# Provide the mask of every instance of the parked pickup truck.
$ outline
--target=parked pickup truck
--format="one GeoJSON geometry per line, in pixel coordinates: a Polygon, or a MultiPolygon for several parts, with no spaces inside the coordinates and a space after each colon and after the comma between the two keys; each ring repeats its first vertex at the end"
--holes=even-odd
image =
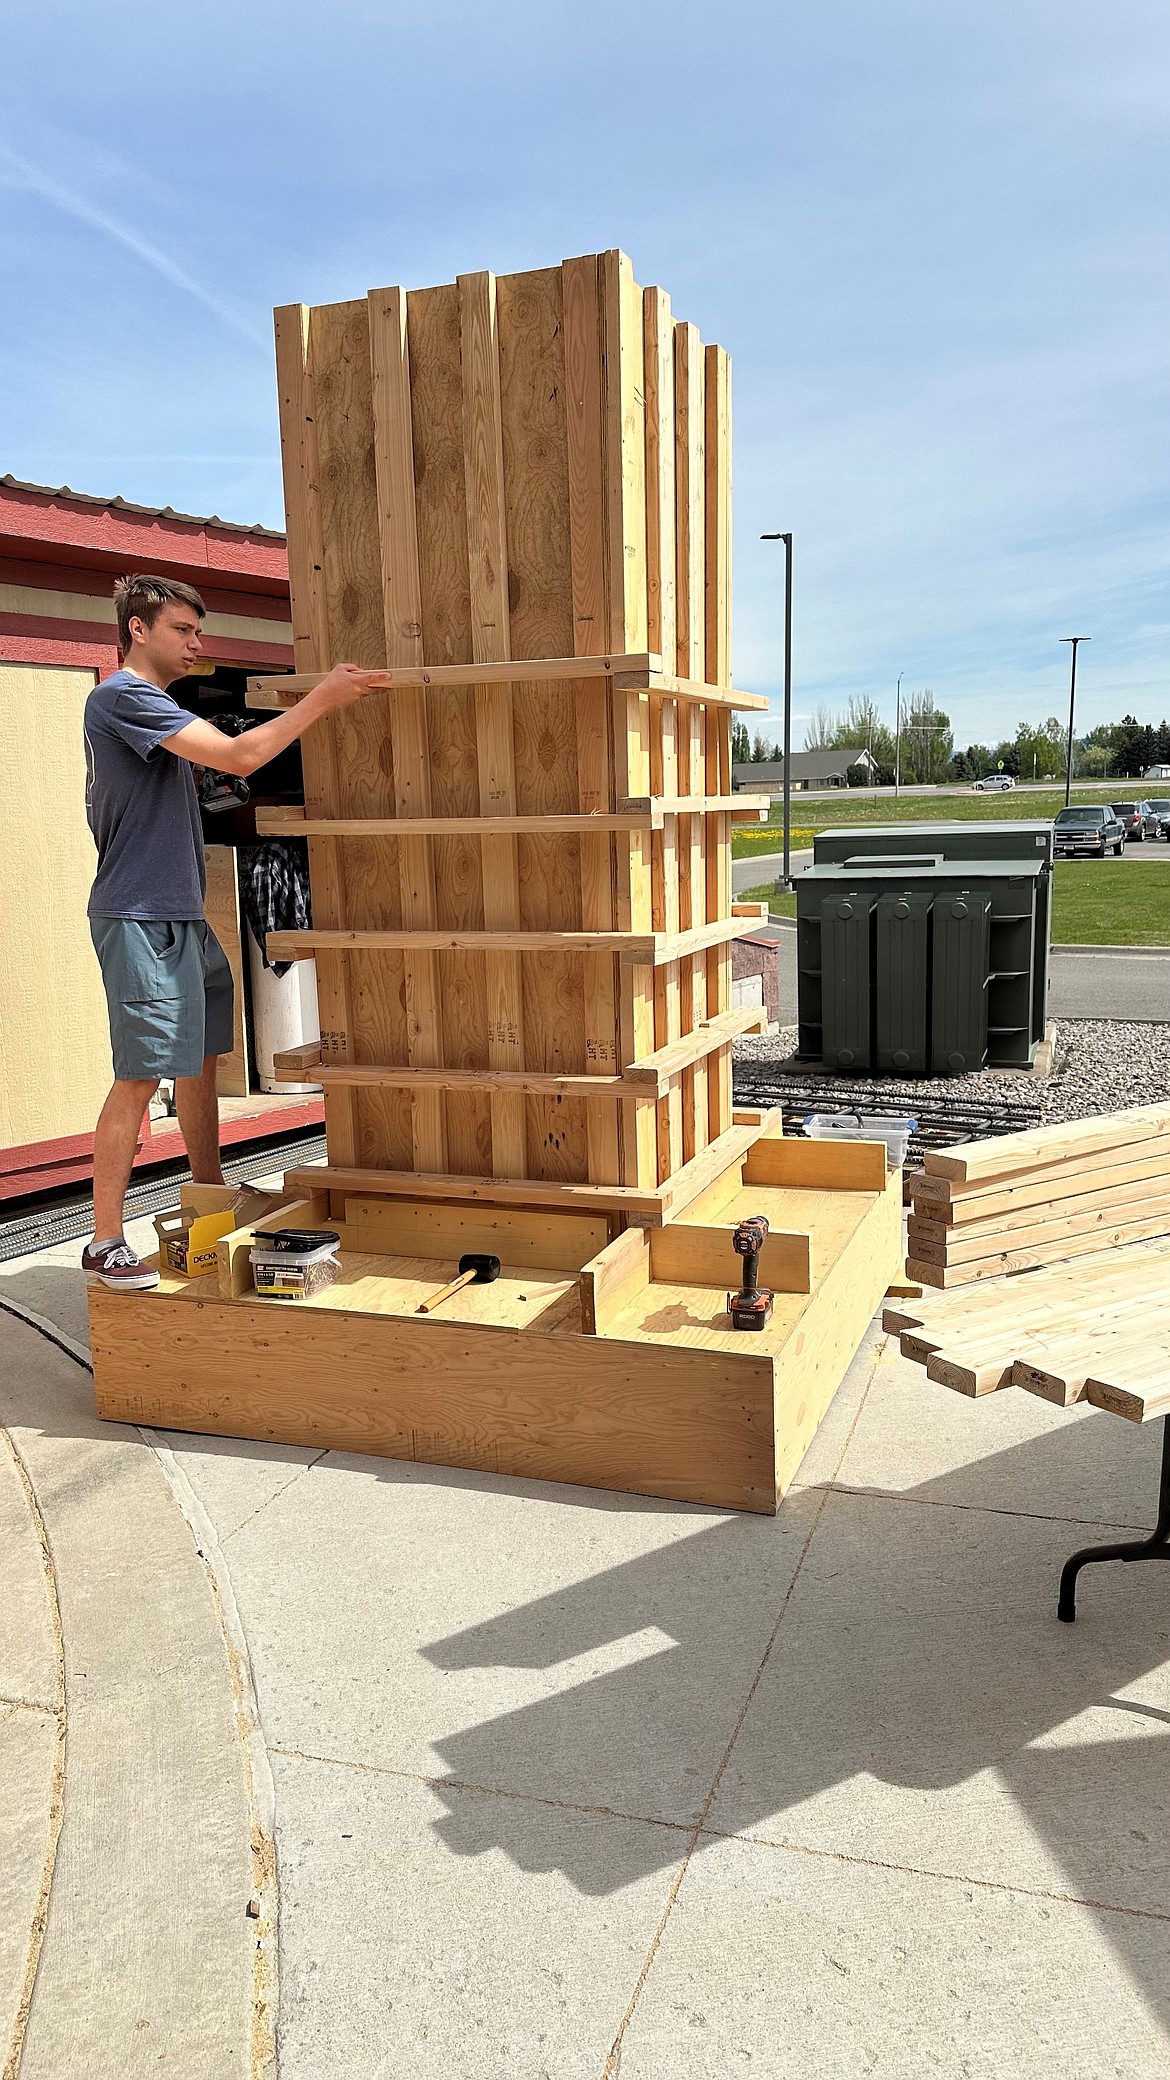
{"type": "Polygon", "coordinates": [[[1121,856],[1126,834],[1111,806],[1070,806],[1060,810],[1054,821],[1054,850],[1057,857],[1094,856],[1103,858],[1111,848],[1115,856],[1121,856]]]}

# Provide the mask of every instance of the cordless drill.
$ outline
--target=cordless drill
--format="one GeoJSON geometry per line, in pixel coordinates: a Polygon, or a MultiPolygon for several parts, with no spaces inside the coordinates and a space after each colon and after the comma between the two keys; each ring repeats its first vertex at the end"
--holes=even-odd
{"type": "Polygon", "coordinates": [[[742,1286],[740,1290],[728,1293],[727,1308],[733,1328],[739,1330],[762,1330],[771,1318],[773,1303],[773,1292],[758,1285],[759,1258],[770,1227],[765,1216],[748,1217],[738,1224],[732,1236],[734,1250],[743,1258],[742,1286]]]}

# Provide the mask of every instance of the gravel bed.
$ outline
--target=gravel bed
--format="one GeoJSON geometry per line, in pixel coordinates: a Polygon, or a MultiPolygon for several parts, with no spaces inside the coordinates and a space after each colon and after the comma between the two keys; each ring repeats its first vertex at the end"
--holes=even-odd
{"type": "Polygon", "coordinates": [[[753,1086],[764,1081],[817,1093],[817,1110],[862,1109],[878,1111],[969,1110],[984,1105],[1002,1117],[1005,1126],[1055,1123],[1147,1103],[1170,1102],[1170,1025],[1130,1024],[1119,1021],[1065,1021],[1057,1023],[1051,1076],[1039,1079],[1016,1072],[986,1070],[966,1076],[901,1080],[811,1075],[800,1069],[779,1069],[796,1047],[797,1028],[786,1027],[771,1035],[744,1037],[734,1045],[736,1094],[747,1103],[753,1086]]]}

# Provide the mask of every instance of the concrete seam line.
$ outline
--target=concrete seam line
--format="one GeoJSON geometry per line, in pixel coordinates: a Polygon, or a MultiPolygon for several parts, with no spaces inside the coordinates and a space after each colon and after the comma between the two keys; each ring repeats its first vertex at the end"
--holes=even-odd
{"type": "MultiPolygon", "coordinates": [[[[250,1839],[255,1893],[260,1905],[253,1962],[253,2013],[251,2059],[254,2080],[268,2080],[275,2075],[275,2019],[278,2011],[277,1888],[274,1784],[259,1714],[249,1652],[226,1560],[212,1521],[170,1448],[144,1426],[133,1425],[141,1441],[155,1456],[176,1504],[187,1524],[208,1579],[220,1624],[232,1687],[250,1820],[250,1839]]],[[[0,1295],[0,1309],[34,1329],[92,1375],[92,1360],[86,1347],[33,1310],[0,1295]]],[[[53,1601],[61,1660],[62,1697],[64,1676],[54,1578],[53,1601]]],[[[46,1555],[52,1560],[39,1510],[35,1511],[46,1555]]],[[[0,2080],[16,2080],[19,2060],[10,2069],[7,2063],[0,2080]]],[[[30,1496],[32,1487],[13,1445],[13,1452],[30,1496]]],[[[62,1712],[62,1772],[64,1729],[62,1712]]]]}
{"type": "Polygon", "coordinates": [[[773,1651],[779,1632],[817,1531],[834,1490],[833,1485],[847,1454],[880,1362],[891,1340],[880,1331],[874,1344],[862,1395],[836,1460],[830,1483],[824,1488],[764,1652],[738,1714],[699,1817],[670,1888],[665,1905],[601,2073],[600,2080],[616,2080],[620,2070],[623,2040],[634,2014],[695,1851],[707,1830],[707,1819],[739,1735],[773,1651]]]}
{"type": "Polygon", "coordinates": [[[30,1475],[8,1430],[0,1425],[0,1438],[9,1452],[32,1519],[40,1551],[54,1641],[58,1705],[51,1715],[57,1725],[51,1776],[48,1823],[41,1880],[29,1935],[24,1971],[10,2041],[3,2069],[3,2080],[17,2080],[47,1924],[59,1840],[63,1822],[67,1733],[63,1639],[55,1570],[50,1542],[30,1475]]]}
{"type": "Polygon", "coordinates": [[[858,1855],[809,1844],[777,1840],[755,1833],[728,1834],[721,1830],[708,1828],[703,1832],[715,1840],[736,1842],[778,1853],[831,1861],[856,1869],[878,1870],[950,1884],[999,1892],[1015,1897],[1039,1900],[1165,1924],[1170,1922],[1170,1913],[1010,1882],[858,1855]]]}

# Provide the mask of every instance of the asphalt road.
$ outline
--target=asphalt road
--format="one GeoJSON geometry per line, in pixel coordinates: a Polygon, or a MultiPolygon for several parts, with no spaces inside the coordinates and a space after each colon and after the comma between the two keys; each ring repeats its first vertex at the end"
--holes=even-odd
{"type": "Polygon", "coordinates": [[[1099,948],[1074,950],[1054,948],[1050,956],[1050,1013],[1055,1019],[1123,1019],[1137,1023],[1170,1021],[1170,948],[1099,948]]]}

